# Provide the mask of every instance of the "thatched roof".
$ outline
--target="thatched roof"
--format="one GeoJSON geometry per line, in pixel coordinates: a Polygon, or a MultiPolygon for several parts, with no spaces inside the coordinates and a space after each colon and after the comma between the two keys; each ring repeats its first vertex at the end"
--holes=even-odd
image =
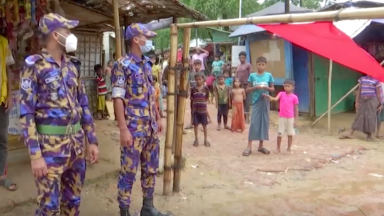
{"type": "MultiPolygon", "coordinates": [[[[155,20],[172,17],[182,17],[191,18],[200,21],[207,20],[206,16],[192,9],[187,6],[176,0],[119,0],[120,10],[120,14],[121,18],[125,17],[128,18],[128,23],[123,22],[124,19],[121,19],[120,23],[121,25],[139,22],[142,23],[147,23],[153,20],[155,20]]],[[[96,11],[101,14],[113,18],[113,13],[112,0],[66,0],[75,4],[80,5],[88,9],[96,11]]]]}

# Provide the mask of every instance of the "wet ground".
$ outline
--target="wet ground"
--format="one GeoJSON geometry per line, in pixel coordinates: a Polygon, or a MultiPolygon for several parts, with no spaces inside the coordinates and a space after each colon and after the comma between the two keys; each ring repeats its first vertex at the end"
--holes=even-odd
{"type": "MultiPolygon", "coordinates": [[[[384,178],[384,143],[379,140],[368,142],[362,140],[363,135],[357,135],[357,139],[349,140],[338,140],[338,128],[333,128],[333,135],[329,136],[322,129],[316,130],[309,129],[307,121],[301,120],[299,132],[294,139],[292,154],[277,154],[263,155],[255,152],[247,158],[241,155],[246,146],[247,140],[247,131],[243,133],[233,133],[227,130],[217,131],[215,123],[209,124],[209,138],[212,146],[208,148],[201,145],[197,148],[192,146],[193,138],[193,132],[188,132],[183,141],[183,151],[186,158],[186,167],[182,174],[182,188],[180,193],[167,197],[162,196],[162,176],[157,179],[155,206],[164,211],[171,211],[177,216],[313,216],[384,216],[384,202],[384,178]]],[[[97,183],[84,188],[83,199],[80,216],[95,216],[118,215],[118,205],[116,201],[116,177],[111,177],[97,183]]],[[[98,133],[100,141],[103,145],[108,145],[110,150],[104,158],[112,158],[110,162],[118,166],[118,133],[112,121],[98,122],[98,133]]],[[[3,216],[33,215],[34,205],[19,206],[3,216]]],[[[141,205],[141,194],[140,183],[136,182],[133,194],[132,212],[140,210],[141,205]]],[[[275,149],[276,135],[276,116],[273,112],[270,133],[270,141],[266,142],[266,147],[271,150],[275,149]]],[[[213,104],[210,108],[212,117],[217,115],[213,104]]],[[[189,116],[188,109],[185,118],[189,116]]],[[[92,169],[98,169],[96,164],[92,169]]],[[[286,144],[285,137],[282,145],[286,144]]],[[[349,127],[347,121],[345,127],[349,127]]],[[[201,133],[201,143],[203,138],[201,133]]]]}

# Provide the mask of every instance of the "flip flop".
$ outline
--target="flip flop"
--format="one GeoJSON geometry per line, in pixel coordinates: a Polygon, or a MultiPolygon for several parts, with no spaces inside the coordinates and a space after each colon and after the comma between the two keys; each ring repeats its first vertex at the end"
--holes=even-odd
{"type": "Polygon", "coordinates": [[[206,141],[205,139],[204,144],[206,147],[210,147],[211,146],[209,141],[207,139],[206,141]]]}
{"type": "Polygon", "coordinates": [[[198,140],[195,140],[193,144],[194,147],[198,147],[199,145],[199,144],[198,140]]]}
{"type": "Polygon", "coordinates": [[[241,154],[244,156],[248,156],[253,152],[249,149],[248,149],[244,150],[245,151],[241,154]]]}
{"type": "Polygon", "coordinates": [[[373,138],[366,138],[363,140],[368,141],[373,141],[373,138]]]}
{"type": "Polygon", "coordinates": [[[258,152],[265,154],[270,154],[270,151],[263,147],[264,148],[260,148],[259,147],[258,152]]]}
{"type": "Polygon", "coordinates": [[[338,138],[340,139],[353,139],[353,138],[347,135],[343,135],[338,138]]]}
{"type": "Polygon", "coordinates": [[[183,129],[191,129],[195,128],[191,125],[188,126],[183,129]]]}
{"type": "Polygon", "coordinates": [[[17,189],[17,185],[12,182],[12,181],[8,179],[4,179],[0,181],[0,186],[2,186],[6,189],[10,191],[16,191],[17,189]]]}
{"type": "Polygon", "coordinates": [[[384,136],[376,136],[377,139],[384,139],[384,136]]]}

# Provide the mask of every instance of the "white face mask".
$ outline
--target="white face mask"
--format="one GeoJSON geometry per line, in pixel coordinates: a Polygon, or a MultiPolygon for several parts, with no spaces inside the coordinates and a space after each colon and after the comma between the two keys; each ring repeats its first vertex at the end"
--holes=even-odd
{"type": "Polygon", "coordinates": [[[146,53],[152,50],[152,46],[153,46],[152,40],[146,40],[146,44],[144,46],[140,46],[140,48],[142,52],[142,53],[146,53]]]}
{"type": "Polygon", "coordinates": [[[77,44],[78,40],[76,36],[74,34],[70,34],[70,35],[66,37],[61,34],[57,32],[58,34],[64,38],[65,38],[65,44],[60,43],[60,41],[58,41],[59,43],[60,44],[65,47],[65,51],[68,53],[69,52],[73,52],[77,50],[77,44]]]}

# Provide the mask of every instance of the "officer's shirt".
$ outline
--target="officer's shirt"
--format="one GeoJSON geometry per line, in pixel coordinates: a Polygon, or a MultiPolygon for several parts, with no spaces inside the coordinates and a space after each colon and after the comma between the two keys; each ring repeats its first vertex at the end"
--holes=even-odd
{"type": "Polygon", "coordinates": [[[112,98],[119,98],[123,99],[125,108],[125,114],[128,128],[134,137],[141,137],[148,136],[149,129],[151,129],[155,132],[157,131],[157,127],[155,110],[153,97],[154,91],[151,66],[150,59],[144,56],[142,59],[133,54],[128,54],[115,62],[111,77],[112,83],[112,98]]]}
{"type": "Polygon", "coordinates": [[[67,55],[63,56],[61,67],[56,63],[47,51],[44,48],[41,55],[31,55],[25,59],[25,66],[20,75],[20,120],[25,143],[29,150],[31,159],[36,159],[42,156],[53,157],[69,157],[73,148],[78,154],[82,152],[84,148],[83,141],[85,131],[90,144],[97,144],[93,120],[91,113],[88,106],[88,100],[85,89],[84,82],[79,89],[79,74],[73,62],[79,61],[75,58],[67,55]],[[65,135],[56,136],[38,135],[36,129],[36,125],[42,125],[63,126],[74,125],[80,122],[84,131],[69,136],[65,135]]]}

